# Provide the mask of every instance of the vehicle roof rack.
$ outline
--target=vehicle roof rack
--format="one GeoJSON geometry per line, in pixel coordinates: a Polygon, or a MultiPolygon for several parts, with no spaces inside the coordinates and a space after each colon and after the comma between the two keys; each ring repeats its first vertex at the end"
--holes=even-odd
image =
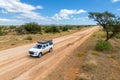
{"type": "Polygon", "coordinates": [[[44,44],[50,42],[52,42],[52,40],[41,40],[36,43],[44,44]]]}

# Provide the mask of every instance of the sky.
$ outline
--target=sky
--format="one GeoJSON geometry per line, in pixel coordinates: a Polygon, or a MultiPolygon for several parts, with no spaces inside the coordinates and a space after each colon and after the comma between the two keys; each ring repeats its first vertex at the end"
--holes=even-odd
{"type": "Polygon", "coordinates": [[[0,25],[19,25],[31,22],[36,22],[43,25],[48,25],[52,24],[61,25],[92,25],[96,24],[96,22],[88,18],[88,13],[91,12],[102,12],[107,11],[111,12],[116,15],[119,16],[120,16],[120,0],[0,0],[0,25]]]}

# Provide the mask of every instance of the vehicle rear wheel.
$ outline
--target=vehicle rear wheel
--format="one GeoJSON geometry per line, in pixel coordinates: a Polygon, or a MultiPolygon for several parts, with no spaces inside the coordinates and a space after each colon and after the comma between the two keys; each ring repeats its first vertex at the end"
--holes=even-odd
{"type": "Polygon", "coordinates": [[[52,48],[50,48],[49,52],[52,52],[52,48]]]}
{"type": "Polygon", "coordinates": [[[42,55],[42,53],[39,53],[38,56],[39,59],[42,55]]]}

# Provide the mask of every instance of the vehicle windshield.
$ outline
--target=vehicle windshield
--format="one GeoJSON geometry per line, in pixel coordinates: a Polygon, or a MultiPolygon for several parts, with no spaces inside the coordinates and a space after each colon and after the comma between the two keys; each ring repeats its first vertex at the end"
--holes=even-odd
{"type": "Polygon", "coordinates": [[[42,47],[42,45],[40,45],[36,44],[33,48],[36,48],[41,49],[42,47]]]}

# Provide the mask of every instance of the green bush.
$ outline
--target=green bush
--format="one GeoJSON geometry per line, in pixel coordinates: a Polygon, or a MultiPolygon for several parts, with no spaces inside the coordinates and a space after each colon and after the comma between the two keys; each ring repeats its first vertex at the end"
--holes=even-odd
{"type": "Polygon", "coordinates": [[[0,28],[0,35],[1,37],[4,33],[2,30],[1,26],[0,28]]]}
{"type": "Polygon", "coordinates": [[[27,23],[21,26],[28,32],[26,33],[34,34],[38,33],[42,33],[42,31],[41,26],[34,22],[30,22],[32,23],[27,23]]]}
{"type": "Polygon", "coordinates": [[[4,35],[2,34],[4,33],[0,31],[0,36],[4,35]]]}
{"type": "Polygon", "coordinates": [[[52,32],[49,26],[45,26],[44,29],[45,32],[48,33],[52,32]]]}
{"type": "Polygon", "coordinates": [[[62,31],[68,31],[69,28],[65,26],[62,28],[62,31]]]}
{"type": "Polygon", "coordinates": [[[16,29],[16,26],[12,25],[8,27],[11,29],[16,29]]]}
{"type": "Polygon", "coordinates": [[[117,35],[116,33],[115,38],[120,39],[120,33],[118,34],[117,35]]]}
{"type": "Polygon", "coordinates": [[[107,51],[111,50],[112,46],[109,42],[101,40],[97,42],[95,46],[95,49],[98,51],[107,51]]]}
{"type": "Polygon", "coordinates": [[[59,28],[55,26],[52,26],[54,27],[50,27],[52,28],[52,32],[55,33],[60,32],[59,28]]]}
{"type": "Polygon", "coordinates": [[[60,31],[59,27],[55,26],[46,26],[44,30],[45,30],[46,33],[56,33],[60,32],[60,31]]]}

